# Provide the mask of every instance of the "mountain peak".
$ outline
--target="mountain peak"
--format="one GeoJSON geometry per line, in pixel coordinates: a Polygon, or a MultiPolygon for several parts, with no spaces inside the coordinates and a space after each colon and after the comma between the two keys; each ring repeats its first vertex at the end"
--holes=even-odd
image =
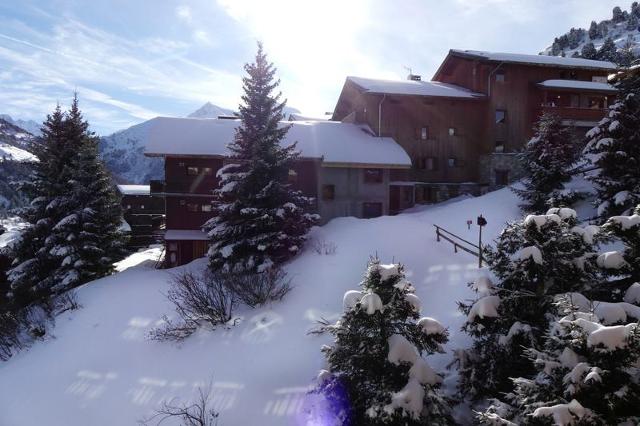
{"type": "Polygon", "coordinates": [[[41,125],[36,122],[32,120],[28,120],[14,119],[10,116],[6,114],[0,114],[0,119],[1,119],[9,123],[26,131],[35,136],[41,136],[41,131],[40,129],[41,125]]]}
{"type": "Polygon", "coordinates": [[[234,115],[234,111],[226,108],[220,107],[210,102],[207,102],[195,111],[188,115],[189,118],[217,118],[222,115],[234,115]]]}

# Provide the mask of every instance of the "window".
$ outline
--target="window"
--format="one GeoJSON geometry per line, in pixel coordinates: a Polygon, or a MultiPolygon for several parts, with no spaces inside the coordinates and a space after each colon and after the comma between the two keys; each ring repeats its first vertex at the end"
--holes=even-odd
{"type": "Polygon", "coordinates": [[[177,251],[177,243],[173,242],[169,243],[169,245],[168,250],[171,251],[177,251]]]}
{"type": "Polygon", "coordinates": [[[457,167],[459,162],[458,162],[457,158],[453,157],[450,158],[449,157],[447,163],[449,168],[457,167]]]}
{"type": "Polygon", "coordinates": [[[364,169],[364,182],[367,183],[382,183],[383,181],[383,170],[381,169],[364,169]]]}
{"type": "Polygon", "coordinates": [[[498,109],[496,110],[495,111],[495,120],[496,124],[505,123],[506,121],[506,112],[507,111],[498,109]]]}
{"type": "Polygon", "coordinates": [[[495,75],[495,81],[498,82],[505,82],[505,71],[503,70],[498,70],[495,75]]]}
{"type": "Polygon", "coordinates": [[[592,76],[592,82],[605,83],[607,83],[607,77],[605,76],[592,76]]]}
{"type": "Polygon", "coordinates": [[[185,163],[183,162],[179,162],[178,165],[178,167],[184,167],[185,165],[185,163]]]}
{"type": "Polygon", "coordinates": [[[298,179],[298,175],[296,171],[292,169],[289,169],[288,174],[288,183],[293,184],[297,183],[298,179]]]}
{"type": "Polygon", "coordinates": [[[322,186],[322,199],[325,200],[334,200],[335,198],[335,185],[330,184],[326,184],[322,186]]]}
{"type": "Polygon", "coordinates": [[[140,204],[140,209],[144,210],[145,209],[145,205],[144,204],[140,204]]]}
{"type": "Polygon", "coordinates": [[[187,175],[190,176],[196,176],[199,174],[199,170],[198,167],[192,166],[187,166],[187,175]]]}
{"type": "Polygon", "coordinates": [[[201,211],[204,212],[211,212],[212,210],[212,205],[210,204],[202,204],[201,207],[201,211]]]}
{"type": "Polygon", "coordinates": [[[363,205],[363,218],[373,218],[377,217],[382,216],[382,203],[378,202],[364,202],[363,205]]]}
{"type": "Polygon", "coordinates": [[[127,204],[126,207],[127,210],[130,210],[132,206],[129,204],[127,204]]]}
{"type": "Polygon", "coordinates": [[[451,126],[448,130],[449,137],[450,136],[455,136],[456,132],[456,129],[452,127],[451,126]]]}
{"type": "Polygon", "coordinates": [[[427,157],[425,160],[425,169],[431,171],[436,170],[437,166],[437,163],[435,158],[433,157],[427,157]]]}
{"type": "Polygon", "coordinates": [[[500,153],[504,152],[505,148],[505,142],[503,141],[497,140],[495,143],[495,147],[494,151],[500,153]]]}
{"type": "Polygon", "coordinates": [[[427,140],[429,136],[429,128],[427,127],[422,127],[420,133],[420,139],[423,140],[427,140]]]}
{"type": "Polygon", "coordinates": [[[187,207],[187,211],[192,212],[198,212],[199,210],[199,204],[195,203],[187,203],[186,206],[187,207]]]}
{"type": "Polygon", "coordinates": [[[209,167],[203,167],[202,170],[203,174],[209,176],[213,174],[213,169],[209,167]]]}
{"type": "Polygon", "coordinates": [[[495,170],[495,184],[499,186],[503,186],[508,184],[509,178],[509,170],[495,170]]]}
{"type": "Polygon", "coordinates": [[[183,206],[186,205],[186,201],[184,200],[180,200],[179,204],[181,205],[179,206],[183,206]]]}

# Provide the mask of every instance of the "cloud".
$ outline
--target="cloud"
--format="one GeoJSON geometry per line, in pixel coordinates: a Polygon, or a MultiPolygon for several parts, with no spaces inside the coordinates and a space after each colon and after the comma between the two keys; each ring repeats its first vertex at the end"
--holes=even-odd
{"type": "Polygon", "coordinates": [[[177,17],[187,22],[191,22],[193,18],[191,9],[189,6],[185,5],[181,5],[177,7],[176,8],[175,12],[177,17]]]}

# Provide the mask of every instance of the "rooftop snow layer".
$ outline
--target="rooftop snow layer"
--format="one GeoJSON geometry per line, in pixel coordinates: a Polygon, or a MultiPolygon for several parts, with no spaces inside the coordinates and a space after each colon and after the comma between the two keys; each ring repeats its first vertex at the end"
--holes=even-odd
{"type": "MultiPolygon", "coordinates": [[[[368,127],[354,124],[331,121],[310,121],[306,122],[283,122],[280,126],[291,126],[282,144],[287,146],[297,142],[297,148],[303,158],[323,158],[325,163],[374,165],[389,165],[407,167],[411,166],[411,160],[405,151],[392,138],[375,136],[368,127]]],[[[149,139],[145,152],[148,156],[184,155],[189,156],[226,156],[230,154],[227,145],[233,141],[236,127],[240,124],[240,120],[219,119],[199,119],[159,117],[152,120],[149,139]]]]}
{"type": "Polygon", "coordinates": [[[611,85],[607,83],[587,81],[569,80],[564,80],[558,79],[556,80],[547,80],[537,84],[539,86],[548,88],[569,89],[573,89],[595,91],[603,91],[612,93],[617,92],[617,89],[611,85]]]}
{"type": "Polygon", "coordinates": [[[118,189],[122,195],[150,195],[150,185],[117,185],[118,189]]]}
{"type": "Polygon", "coordinates": [[[543,65],[549,65],[573,68],[591,68],[609,70],[613,70],[617,68],[615,64],[611,62],[591,60],[587,59],[555,56],[525,54],[507,53],[492,52],[469,50],[452,49],[449,53],[461,56],[474,57],[491,61],[501,62],[520,63],[543,65]]]}
{"type": "Polygon", "coordinates": [[[401,95],[409,95],[435,97],[462,98],[469,99],[474,99],[484,97],[483,94],[473,92],[465,88],[451,84],[438,82],[426,81],[400,80],[391,80],[375,79],[349,76],[346,80],[351,81],[362,88],[369,93],[377,93],[401,95]]]}
{"type": "Polygon", "coordinates": [[[208,235],[204,232],[200,230],[173,230],[169,229],[171,230],[166,230],[164,237],[165,241],[180,240],[189,240],[193,241],[204,240],[209,240],[208,235]]]}

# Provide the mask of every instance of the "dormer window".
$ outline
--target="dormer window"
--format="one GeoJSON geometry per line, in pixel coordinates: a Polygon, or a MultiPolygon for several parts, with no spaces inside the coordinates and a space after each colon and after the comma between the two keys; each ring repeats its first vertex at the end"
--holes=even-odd
{"type": "Polygon", "coordinates": [[[498,70],[495,75],[495,81],[498,82],[505,82],[505,71],[503,70],[498,70]]]}

